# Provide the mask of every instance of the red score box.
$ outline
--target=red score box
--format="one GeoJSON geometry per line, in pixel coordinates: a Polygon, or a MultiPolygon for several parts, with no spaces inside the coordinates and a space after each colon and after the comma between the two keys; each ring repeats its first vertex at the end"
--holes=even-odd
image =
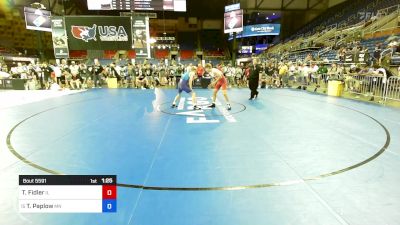
{"type": "Polygon", "coordinates": [[[103,185],[102,188],[102,198],[105,199],[116,199],[117,195],[117,192],[116,185],[103,185]]]}

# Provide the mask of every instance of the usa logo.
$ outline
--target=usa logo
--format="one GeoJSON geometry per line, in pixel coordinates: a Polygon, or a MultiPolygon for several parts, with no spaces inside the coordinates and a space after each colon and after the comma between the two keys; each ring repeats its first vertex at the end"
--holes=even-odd
{"type": "Polygon", "coordinates": [[[88,40],[92,40],[96,41],[96,31],[97,25],[95,24],[94,23],[93,27],[83,26],[72,26],[71,28],[71,32],[74,38],[82,40],[86,42],[90,41],[88,40]]]}

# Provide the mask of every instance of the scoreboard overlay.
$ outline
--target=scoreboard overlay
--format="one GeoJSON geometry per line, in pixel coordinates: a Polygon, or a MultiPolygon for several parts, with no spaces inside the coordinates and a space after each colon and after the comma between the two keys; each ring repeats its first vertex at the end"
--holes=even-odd
{"type": "Polygon", "coordinates": [[[116,175],[19,175],[19,211],[22,213],[114,213],[117,209],[117,181],[116,175]]]}

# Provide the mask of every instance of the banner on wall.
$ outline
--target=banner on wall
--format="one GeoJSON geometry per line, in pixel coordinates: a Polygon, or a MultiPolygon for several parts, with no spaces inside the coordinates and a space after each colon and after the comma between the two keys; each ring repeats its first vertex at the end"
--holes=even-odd
{"type": "Polygon", "coordinates": [[[130,17],[104,16],[70,16],[65,18],[66,29],[68,37],[68,45],[71,50],[126,50],[131,49],[132,40],[131,33],[131,22],[130,17]]]}
{"type": "Polygon", "coordinates": [[[53,16],[51,20],[52,36],[53,45],[55,58],[69,58],[69,52],[68,41],[66,32],[65,28],[65,24],[64,17],[57,16],[53,16]]]}
{"type": "Polygon", "coordinates": [[[138,58],[149,58],[151,57],[150,50],[150,44],[149,40],[150,36],[149,27],[149,19],[148,17],[138,16],[133,16],[132,19],[132,31],[133,43],[132,48],[135,49],[137,59],[138,58]]]}
{"type": "Polygon", "coordinates": [[[255,53],[257,54],[261,53],[267,49],[268,48],[268,44],[256,44],[255,47],[255,53]]]}
{"type": "Polygon", "coordinates": [[[225,6],[225,12],[231,12],[229,11],[239,10],[240,8],[240,3],[235,3],[237,4],[233,4],[225,6]]]}
{"type": "Polygon", "coordinates": [[[241,46],[240,50],[239,48],[239,53],[244,54],[252,54],[253,52],[253,46],[241,46]]]}
{"type": "MultiPolygon", "coordinates": [[[[279,24],[258,24],[256,25],[250,25],[244,26],[243,31],[237,34],[236,38],[248,37],[257,36],[270,36],[279,35],[280,33],[281,25],[279,24]]],[[[233,39],[233,35],[229,35],[229,40],[231,40],[233,39]]]]}

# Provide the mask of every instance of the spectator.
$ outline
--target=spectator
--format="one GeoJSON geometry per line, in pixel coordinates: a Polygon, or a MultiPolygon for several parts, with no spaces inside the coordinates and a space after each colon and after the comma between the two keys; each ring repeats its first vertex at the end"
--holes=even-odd
{"type": "Polygon", "coordinates": [[[325,64],[321,63],[319,67],[317,72],[318,76],[318,77],[321,81],[321,78],[325,84],[326,84],[328,80],[327,79],[328,68],[327,67],[325,64]]]}
{"type": "Polygon", "coordinates": [[[391,54],[392,55],[397,52],[398,46],[399,48],[399,43],[397,39],[395,39],[391,41],[388,45],[389,49],[390,47],[392,51],[391,54]]]}
{"type": "Polygon", "coordinates": [[[116,78],[118,83],[119,87],[122,87],[122,82],[121,84],[122,79],[121,75],[120,72],[121,74],[121,69],[120,67],[115,65],[115,63],[111,63],[109,69],[109,77],[114,78],[116,78]]]}
{"type": "Polygon", "coordinates": [[[382,51],[380,43],[379,45],[378,43],[375,47],[373,54],[374,60],[374,65],[376,65],[380,63],[381,59],[381,55],[382,51]]]}
{"type": "Polygon", "coordinates": [[[53,80],[52,81],[51,74],[52,70],[50,66],[46,63],[48,62],[44,62],[42,65],[42,68],[41,68],[43,75],[44,88],[47,89],[51,88],[50,87],[50,83],[51,84],[53,80]]]}
{"type": "Polygon", "coordinates": [[[285,63],[281,62],[279,64],[279,80],[280,84],[279,87],[286,87],[284,86],[288,85],[287,78],[288,74],[288,70],[289,70],[287,65],[285,63]]]}
{"type": "Polygon", "coordinates": [[[338,79],[339,75],[339,69],[337,65],[337,63],[332,63],[332,66],[328,69],[327,76],[327,80],[332,79],[338,79]]]}
{"type": "Polygon", "coordinates": [[[69,65],[69,70],[71,74],[71,75],[75,76],[73,75],[78,75],[79,73],[79,67],[80,66],[76,65],[75,61],[72,61],[70,67],[69,65]]]}
{"type": "Polygon", "coordinates": [[[90,78],[88,69],[86,64],[82,63],[79,64],[79,70],[78,68],[79,73],[77,73],[81,76],[82,80],[82,87],[84,88],[88,88],[87,81],[92,78],[90,78]]]}
{"type": "Polygon", "coordinates": [[[146,89],[147,85],[148,85],[147,82],[144,70],[141,65],[139,65],[138,70],[138,74],[136,82],[137,88],[146,89]]]}
{"type": "Polygon", "coordinates": [[[154,87],[153,70],[151,66],[151,64],[146,64],[144,69],[145,71],[145,73],[147,81],[147,85],[150,85],[146,88],[154,88],[154,87]]]}
{"type": "Polygon", "coordinates": [[[17,72],[18,76],[16,77],[23,79],[27,79],[28,77],[28,69],[26,65],[21,63],[17,63],[17,72]]]}
{"type": "Polygon", "coordinates": [[[311,66],[309,78],[311,81],[312,82],[317,85],[318,88],[319,79],[319,75],[318,73],[319,67],[316,63],[312,63],[311,66]]]}
{"type": "Polygon", "coordinates": [[[98,59],[94,59],[94,64],[91,69],[92,77],[93,77],[94,87],[97,88],[95,87],[101,88],[102,84],[101,79],[101,74],[102,74],[104,69],[100,63],[98,59]]]}
{"type": "Polygon", "coordinates": [[[81,89],[82,85],[82,77],[78,74],[80,73],[73,73],[71,77],[70,83],[71,89],[76,90],[77,90],[81,89]]]}
{"type": "Polygon", "coordinates": [[[305,59],[305,62],[309,62],[313,61],[313,57],[311,53],[308,53],[305,59]]]}
{"type": "Polygon", "coordinates": [[[338,50],[338,58],[340,62],[344,62],[345,61],[346,49],[342,47],[338,50]]]}
{"type": "Polygon", "coordinates": [[[309,77],[311,71],[309,66],[305,63],[304,62],[300,73],[302,75],[303,79],[303,84],[305,85],[309,85],[310,82],[309,77]]]}
{"type": "Polygon", "coordinates": [[[235,70],[235,74],[236,86],[238,87],[245,86],[245,84],[243,82],[244,72],[243,65],[242,63],[238,65],[237,65],[235,70]]]}
{"type": "Polygon", "coordinates": [[[199,78],[200,78],[204,75],[205,71],[201,63],[199,63],[197,67],[197,69],[196,73],[199,78]]]}
{"type": "Polygon", "coordinates": [[[228,81],[229,88],[230,87],[234,84],[235,77],[234,76],[234,68],[232,68],[231,64],[229,64],[223,68],[223,72],[228,81]]]}
{"type": "Polygon", "coordinates": [[[167,69],[165,65],[163,64],[165,63],[162,63],[159,68],[159,73],[160,85],[162,86],[167,85],[168,82],[167,77],[167,69]]]}
{"type": "Polygon", "coordinates": [[[55,75],[56,83],[59,85],[61,85],[61,79],[62,73],[61,69],[59,65],[54,65],[52,68],[53,71],[55,75]]]}
{"type": "Polygon", "coordinates": [[[132,63],[128,63],[127,70],[127,72],[129,77],[130,83],[129,81],[128,87],[136,88],[136,71],[135,67],[132,63]]]}

